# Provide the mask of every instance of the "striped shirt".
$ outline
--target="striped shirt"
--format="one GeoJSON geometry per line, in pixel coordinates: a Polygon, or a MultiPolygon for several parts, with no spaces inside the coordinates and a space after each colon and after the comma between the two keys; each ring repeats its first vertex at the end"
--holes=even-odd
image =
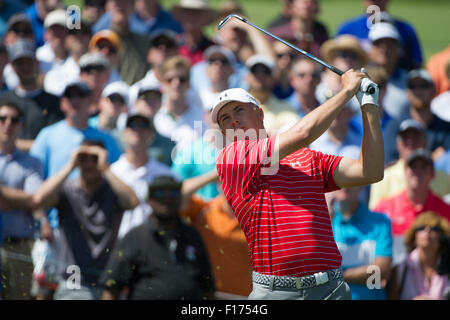
{"type": "Polygon", "coordinates": [[[276,174],[268,170],[276,137],[271,138],[251,141],[243,140],[230,144],[221,151],[217,160],[217,168],[223,190],[228,201],[232,207],[247,238],[249,254],[254,271],[264,274],[283,276],[303,276],[340,267],[341,257],[334,239],[330,219],[324,193],[338,189],[333,178],[334,171],[342,157],[323,154],[306,148],[300,149],[294,153],[285,157],[279,162],[276,174]]]}

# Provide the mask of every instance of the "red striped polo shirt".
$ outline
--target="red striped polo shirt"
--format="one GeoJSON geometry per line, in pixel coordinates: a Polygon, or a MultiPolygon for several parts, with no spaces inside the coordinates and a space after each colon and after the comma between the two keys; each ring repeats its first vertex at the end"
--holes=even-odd
{"type": "Polygon", "coordinates": [[[276,174],[272,174],[268,169],[276,136],[255,141],[243,140],[230,144],[221,151],[217,160],[217,167],[221,184],[225,195],[233,210],[247,238],[249,254],[254,271],[264,274],[283,276],[302,276],[341,267],[341,256],[334,240],[332,228],[324,193],[338,189],[333,178],[334,171],[342,157],[330,155],[304,148],[284,158],[279,162],[276,174]]]}

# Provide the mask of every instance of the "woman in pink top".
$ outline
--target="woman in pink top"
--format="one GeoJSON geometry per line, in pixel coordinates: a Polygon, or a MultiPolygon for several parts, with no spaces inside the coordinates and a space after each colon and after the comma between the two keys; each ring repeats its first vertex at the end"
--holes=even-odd
{"type": "Polygon", "coordinates": [[[448,275],[440,275],[436,272],[441,261],[441,255],[442,251],[440,239],[441,236],[450,237],[450,225],[446,219],[441,217],[432,211],[427,211],[417,216],[410,228],[405,234],[405,243],[410,252],[405,261],[395,267],[388,288],[388,295],[389,299],[414,300],[436,300],[443,299],[445,294],[447,296],[450,289],[450,283],[448,275]]]}

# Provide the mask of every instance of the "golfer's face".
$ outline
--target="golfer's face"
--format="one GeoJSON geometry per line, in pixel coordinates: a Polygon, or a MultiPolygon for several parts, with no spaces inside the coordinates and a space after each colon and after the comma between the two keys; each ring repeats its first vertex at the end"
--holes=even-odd
{"type": "Polygon", "coordinates": [[[218,117],[218,123],[224,135],[227,130],[231,130],[235,131],[239,129],[245,131],[250,130],[254,130],[256,134],[256,132],[261,129],[264,129],[263,124],[263,113],[261,109],[254,105],[249,103],[244,103],[233,101],[224,106],[219,112],[218,117]]]}

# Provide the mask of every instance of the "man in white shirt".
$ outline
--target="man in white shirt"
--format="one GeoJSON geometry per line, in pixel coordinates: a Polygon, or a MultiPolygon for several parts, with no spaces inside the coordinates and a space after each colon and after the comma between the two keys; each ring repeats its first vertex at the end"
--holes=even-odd
{"type": "Polygon", "coordinates": [[[125,152],[116,162],[111,165],[111,171],[133,189],[140,201],[140,204],[135,209],[124,212],[118,235],[120,239],[131,229],[141,224],[150,214],[153,211],[146,201],[147,197],[148,185],[153,181],[154,177],[161,175],[169,175],[177,178],[168,166],[148,156],[148,148],[154,137],[153,132],[151,128],[152,124],[150,119],[141,114],[134,114],[128,117],[123,135],[125,146],[125,152]]]}

